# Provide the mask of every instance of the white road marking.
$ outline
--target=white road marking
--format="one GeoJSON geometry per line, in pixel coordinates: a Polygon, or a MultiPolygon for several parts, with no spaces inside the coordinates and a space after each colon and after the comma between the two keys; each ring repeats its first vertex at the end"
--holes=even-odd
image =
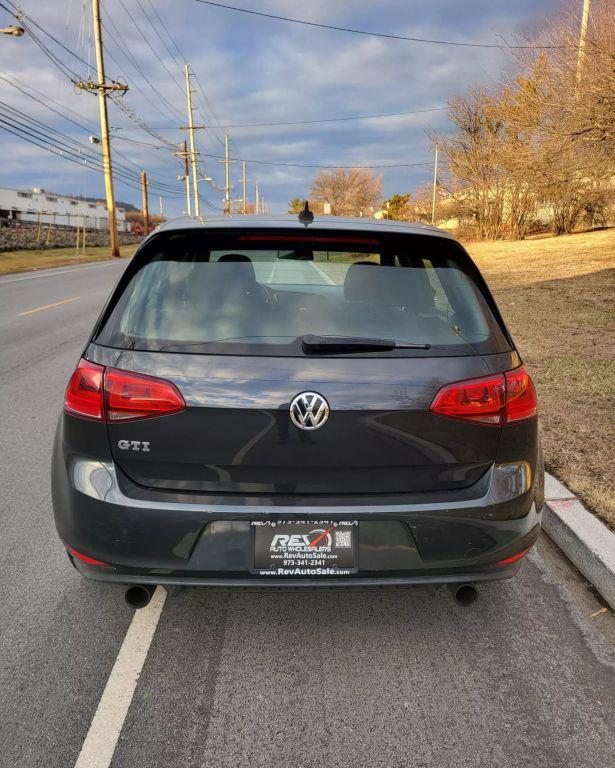
{"type": "MultiPolygon", "coordinates": [[[[0,279],[0,285],[10,284],[16,282],[27,280],[55,277],[64,274],[73,272],[84,271],[88,269],[106,267],[119,263],[116,261],[107,261],[101,264],[94,264],[66,270],[54,269],[44,274],[31,275],[3,280],[0,279]]],[[[123,259],[126,263],[127,265],[128,261],[123,259]]]]}
{"type": "Polygon", "coordinates": [[[308,262],[313,269],[322,277],[326,284],[331,285],[336,285],[335,281],[328,275],[318,266],[313,262],[308,262]]]}
{"type": "Polygon", "coordinates": [[[55,302],[51,304],[45,305],[32,309],[22,312],[18,313],[18,316],[26,316],[42,311],[54,308],[58,306],[62,305],[81,299],[80,295],[75,297],[72,297],[55,302]]]}
{"type": "Polygon", "coordinates": [[[124,639],[100,700],[74,768],[107,768],[111,763],[116,746],[144,664],[163,609],[167,593],[159,585],[147,607],[136,611],[124,639]]]}
{"type": "Polygon", "coordinates": [[[273,262],[273,267],[271,273],[266,281],[269,285],[273,283],[275,274],[278,263],[277,259],[276,261],[273,262]]]}

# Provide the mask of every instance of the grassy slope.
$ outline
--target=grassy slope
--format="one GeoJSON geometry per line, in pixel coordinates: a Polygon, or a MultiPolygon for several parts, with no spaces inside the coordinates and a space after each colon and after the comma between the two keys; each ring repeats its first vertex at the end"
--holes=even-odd
{"type": "Polygon", "coordinates": [[[466,246],[485,276],[537,386],[541,416],[541,429],[547,467],[576,493],[603,519],[615,529],[615,260],[615,230],[610,230],[520,242],[474,243],[466,246]]]}
{"type": "MultiPolygon", "coordinates": [[[[75,247],[44,250],[21,250],[0,252],[0,275],[38,269],[97,261],[111,258],[109,247],[86,247],[85,252],[80,251],[77,256],[75,247]]],[[[136,246],[122,246],[121,252],[123,256],[131,256],[136,246]]]]}

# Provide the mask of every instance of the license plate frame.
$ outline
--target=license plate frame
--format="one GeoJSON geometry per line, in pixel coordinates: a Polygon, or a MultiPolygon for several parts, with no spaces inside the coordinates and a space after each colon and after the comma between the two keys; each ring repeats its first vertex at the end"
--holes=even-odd
{"type": "Polygon", "coordinates": [[[350,576],[358,572],[358,520],[335,521],[325,520],[287,520],[281,521],[252,521],[250,527],[251,572],[260,576],[270,576],[280,578],[318,578],[350,576]]]}

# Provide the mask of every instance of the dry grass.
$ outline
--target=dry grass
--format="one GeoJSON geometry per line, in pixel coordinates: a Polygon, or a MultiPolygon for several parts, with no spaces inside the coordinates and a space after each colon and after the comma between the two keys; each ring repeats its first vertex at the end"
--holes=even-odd
{"type": "Polygon", "coordinates": [[[468,244],[467,248],[485,276],[537,386],[541,416],[541,430],[547,467],[615,530],[615,229],[530,241],[468,244]]]}
{"type": "MultiPolygon", "coordinates": [[[[111,258],[110,247],[88,247],[77,255],[74,247],[43,250],[21,250],[0,252],[0,275],[45,268],[98,261],[111,258]]],[[[135,246],[123,246],[121,251],[123,256],[132,255],[135,246]]]]}

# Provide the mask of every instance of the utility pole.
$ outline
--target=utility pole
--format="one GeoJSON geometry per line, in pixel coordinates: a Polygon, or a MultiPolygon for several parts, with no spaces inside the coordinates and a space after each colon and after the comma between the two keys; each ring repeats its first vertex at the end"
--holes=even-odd
{"type": "Polygon", "coordinates": [[[226,215],[230,215],[231,211],[230,192],[230,169],[229,146],[229,136],[227,132],[225,135],[225,202],[224,211],[226,215]]]}
{"type": "Polygon", "coordinates": [[[187,143],[185,140],[180,144],[181,150],[180,152],[174,152],[173,155],[183,158],[184,173],[183,176],[178,176],[177,179],[185,182],[186,204],[186,213],[188,216],[192,216],[191,203],[190,178],[189,162],[188,162],[189,154],[187,148],[187,143]]]}
{"type": "Polygon", "coordinates": [[[589,19],[590,5],[591,0],[584,0],[582,14],[580,35],[579,44],[577,64],[577,75],[576,73],[577,86],[580,86],[585,55],[585,51],[587,31],[588,23],[589,19]]]}
{"type": "Polygon", "coordinates": [[[255,185],[255,214],[259,215],[260,211],[260,203],[259,186],[257,182],[255,185]]]}
{"type": "Polygon", "coordinates": [[[145,172],[141,172],[142,205],[144,232],[145,235],[149,234],[149,226],[148,195],[148,187],[147,176],[145,172]]]}
{"type": "Polygon", "coordinates": [[[127,86],[117,83],[106,83],[105,75],[101,29],[100,4],[99,0],[92,0],[92,13],[96,52],[97,74],[97,82],[80,82],[75,85],[83,90],[94,91],[98,93],[101,130],[101,138],[104,176],[110,240],[112,257],[120,257],[119,243],[112,171],[111,152],[108,121],[107,98],[109,91],[126,92],[127,86]]]}
{"type": "Polygon", "coordinates": [[[160,194],[159,196],[159,201],[160,217],[163,218],[164,218],[164,209],[163,198],[160,194]]]}
{"type": "Polygon", "coordinates": [[[431,224],[435,226],[436,206],[436,196],[437,184],[438,162],[438,147],[436,143],[435,148],[434,175],[433,180],[432,208],[431,224]]]}
{"type": "Polygon", "coordinates": [[[246,215],[247,211],[247,189],[246,166],[246,162],[244,159],[242,162],[242,214],[246,215]]]}
{"type": "Polygon", "coordinates": [[[198,187],[198,169],[197,154],[195,146],[195,137],[194,130],[204,128],[204,126],[195,126],[193,120],[192,93],[190,85],[190,73],[189,64],[185,63],[185,68],[186,90],[187,96],[188,124],[187,128],[189,132],[191,165],[192,169],[194,204],[194,211],[196,216],[200,218],[200,203],[198,187]]]}

